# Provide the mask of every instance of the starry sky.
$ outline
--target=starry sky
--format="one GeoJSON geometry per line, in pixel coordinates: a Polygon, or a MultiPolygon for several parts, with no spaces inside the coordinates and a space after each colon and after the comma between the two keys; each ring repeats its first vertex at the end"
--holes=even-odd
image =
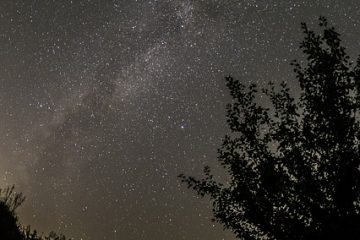
{"type": "MultiPolygon", "coordinates": [[[[35,0],[0,0],[0,186],[14,185],[28,197],[19,211],[21,222],[26,225],[30,224],[40,232],[58,231],[76,239],[91,240],[109,239],[144,240],[202,240],[235,239],[231,233],[223,231],[221,226],[211,221],[211,205],[208,199],[201,199],[179,182],[177,175],[181,173],[199,176],[204,165],[216,166],[217,149],[227,129],[225,122],[225,105],[230,99],[223,78],[230,74],[246,83],[257,83],[261,86],[270,80],[277,82],[285,80],[297,90],[289,61],[302,57],[298,47],[302,38],[300,22],[305,21],[315,28],[319,16],[324,15],[340,32],[350,55],[355,56],[360,44],[359,1],[351,0],[334,1],[254,0],[35,0]]],[[[219,169],[219,178],[224,174],[219,169]]]]}

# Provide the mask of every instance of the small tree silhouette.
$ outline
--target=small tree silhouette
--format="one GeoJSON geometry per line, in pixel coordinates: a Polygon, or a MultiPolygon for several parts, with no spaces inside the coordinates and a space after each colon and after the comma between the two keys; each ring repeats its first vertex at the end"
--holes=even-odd
{"type": "Polygon", "coordinates": [[[182,181],[202,196],[209,196],[213,203],[214,219],[235,233],[239,239],[268,239],[278,240],[291,239],[360,239],[360,154],[359,149],[360,61],[353,65],[340,42],[339,34],[330,26],[324,17],[320,17],[321,34],[317,34],[302,23],[302,27],[305,37],[300,46],[307,58],[307,66],[302,66],[295,60],[292,65],[301,89],[300,97],[297,101],[292,97],[286,82],[281,83],[279,91],[270,83],[270,89],[263,89],[263,94],[268,95],[274,109],[265,108],[256,102],[257,88],[254,84],[247,87],[231,77],[226,77],[227,85],[234,101],[227,106],[227,121],[232,133],[225,136],[217,158],[229,174],[229,182],[221,183],[215,180],[209,168],[205,166],[203,179],[180,175],[182,181]]]}
{"type": "Polygon", "coordinates": [[[15,193],[14,187],[8,187],[4,189],[5,190],[0,189],[0,239],[15,240],[22,240],[23,238],[22,232],[19,225],[17,216],[15,213],[16,208],[19,207],[24,200],[23,194],[15,193]]]}
{"type": "Polygon", "coordinates": [[[25,198],[23,194],[15,191],[15,187],[14,185],[10,187],[6,187],[5,189],[0,189],[0,202],[1,202],[8,207],[8,208],[11,212],[15,212],[15,211],[25,200],[25,198]]]}
{"type": "Polygon", "coordinates": [[[24,227],[18,222],[18,218],[16,213],[16,209],[24,202],[25,198],[22,193],[15,192],[15,187],[11,186],[4,189],[0,189],[0,240],[11,240],[67,240],[65,236],[61,234],[59,235],[54,232],[50,232],[48,236],[43,237],[38,235],[36,230],[31,230],[30,226],[24,227]]]}

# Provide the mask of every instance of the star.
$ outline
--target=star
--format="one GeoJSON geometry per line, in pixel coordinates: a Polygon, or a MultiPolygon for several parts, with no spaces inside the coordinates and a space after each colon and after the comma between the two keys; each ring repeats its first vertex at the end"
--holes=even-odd
{"type": "MultiPolygon", "coordinates": [[[[15,184],[27,197],[25,204],[20,210],[19,219],[25,225],[31,225],[40,232],[58,230],[75,239],[143,239],[192,239],[235,239],[231,232],[224,231],[220,224],[211,222],[211,202],[193,197],[194,193],[182,186],[176,176],[182,173],[198,176],[204,165],[217,166],[217,150],[224,135],[228,133],[226,118],[226,104],[231,100],[223,78],[230,74],[245,84],[255,83],[264,87],[270,79],[276,83],[286,80],[296,94],[297,87],[290,63],[294,59],[301,59],[302,55],[298,47],[302,37],[300,22],[305,21],[313,27],[320,15],[325,15],[341,33],[349,53],[358,53],[359,3],[353,0],[345,1],[256,1],[181,0],[147,1],[116,0],[92,1],[38,1],[2,0],[0,4],[0,172],[0,187],[15,184]]],[[[268,104],[266,96],[261,96],[259,102],[268,104]]]]}

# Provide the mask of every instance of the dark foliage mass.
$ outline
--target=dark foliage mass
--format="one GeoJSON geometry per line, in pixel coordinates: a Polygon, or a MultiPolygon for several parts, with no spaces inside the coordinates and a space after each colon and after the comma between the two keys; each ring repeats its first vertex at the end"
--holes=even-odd
{"type": "Polygon", "coordinates": [[[0,239],[3,240],[66,240],[65,236],[61,234],[59,235],[54,232],[50,232],[48,236],[40,236],[35,230],[31,230],[30,226],[26,227],[22,227],[19,222],[17,217],[16,210],[24,201],[25,197],[20,193],[15,192],[14,186],[3,189],[0,189],[0,239]]]}
{"type": "Polygon", "coordinates": [[[263,93],[270,98],[273,108],[267,109],[256,102],[257,88],[254,84],[248,87],[231,77],[225,78],[233,100],[227,107],[227,122],[231,130],[230,134],[225,136],[217,158],[229,174],[229,181],[225,183],[217,182],[207,166],[204,171],[205,177],[201,179],[180,175],[182,181],[202,196],[209,196],[213,203],[214,219],[223,224],[225,228],[232,230],[240,239],[271,239],[275,240],[294,239],[360,239],[360,154],[359,150],[360,62],[352,63],[340,43],[339,33],[329,25],[326,19],[321,16],[319,25],[322,30],[319,34],[311,30],[303,22],[302,27],[305,36],[300,46],[306,57],[305,64],[299,64],[296,60],[292,64],[301,90],[299,99],[293,99],[286,83],[282,83],[277,90],[272,83],[263,93]]]}

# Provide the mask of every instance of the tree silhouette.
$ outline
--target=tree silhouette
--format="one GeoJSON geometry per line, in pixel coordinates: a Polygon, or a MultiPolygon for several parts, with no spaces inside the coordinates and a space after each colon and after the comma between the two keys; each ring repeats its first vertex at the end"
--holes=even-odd
{"type": "Polygon", "coordinates": [[[16,192],[14,186],[10,187],[6,187],[5,189],[0,189],[0,240],[11,240],[67,240],[65,236],[61,234],[59,235],[54,232],[50,232],[47,237],[39,236],[36,230],[31,230],[30,226],[24,227],[18,222],[18,218],[16,213],[16,209],[24,202],[25,198],[22,193],[16,192]]]}
{"type": "Polygon", "coordinates": [[[213,203],[214,219],[233,231],[239,239],[271,239],[275,240],[292,239],[360,239],[360,154],[359,150],[360,62],[352,63],[340,43],[340,36],[324,17],[320,17],[319,25],[323,31],[319,34],[309,29],[305,23],[301,25],[305,36],[300,47],[307,58],[304,65],[295,61],[291,63],[300,86],[300,97],[296,99],[291,96],[289,87],[284,81],[277,90],[272,83],[268,89],[262,89],[262,93],[268,97],[273,107],[269,109],[262,106],[257,100],[258,91],[255,85],[245,86],[230,76],[226,78],[228,88],[233,99],[232,103],[227,105],[227,122],[232,132],[225,136],[217,158],[229,174],[229,180],[223,183],[215,180],[209,168],[205,166],[203,179],[180,175],[183,182],[202,196],[209,196],[213,203]]]}
{"type": "Polygon", "coordinates": [[[5,190],[0,189],[0,239],[15,240],[23,240],[23,235],[19,225],[17,216],[15,213],[16,208],[20,206],[24,199],[23,195],[14,191],[14,186],[12,187],[8,187],[4,189],[5,190]]]}

